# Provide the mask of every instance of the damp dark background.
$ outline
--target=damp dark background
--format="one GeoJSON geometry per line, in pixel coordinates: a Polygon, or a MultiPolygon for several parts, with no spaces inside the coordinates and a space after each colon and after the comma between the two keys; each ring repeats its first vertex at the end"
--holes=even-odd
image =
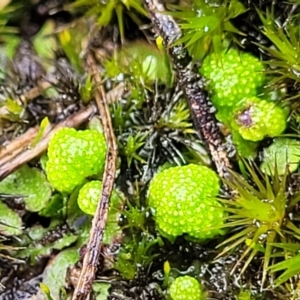
{"type": "MultiPolygon", "coordinates": [[[[235,300],[244,288],[251,290],[253,299],[294,299],[287,287],[283,285],[276,288],[268,288],[274,278],[268,278],[265,289],[261,292],[261,265],[262,255],[258,255],[252,261],[244,274],[240,275],[242,264],[231,275],[231,270],[245,249],[243,245],[215,261],[214,257],[219,253],[216,249],[221,240],[215,240],[202,244],[187,241],[183,236],[172,243],[165,239],[163,243],[158,242],[143,254],[153,258],[144,265],[139,261],[133,260],[135,273],[130,279],[120,276],[120,270],[116,270],[113,263],[116,255],[127,247],[135,249],[132,240],[151,241],[157,238],[154,223],[147,212],[142,218],[148,234],[145,240],[143,230],[128,226],[128,218],[133,218],[133,213],[120,217],[120,226],[124,226],[122,242],[118,240],[109,245],[111,251],[109,258],[102,258],[105,266],[104,270],[99,270],[96,277],[99,282],[108,282],[110,286],[108,300],[125,299],[165,299],[162,289],[164,278],[163,263],[169,260],[174,276],[186,274],[200,278],[210,299],[235,300]]],[[[47,21],[53,20],[56,28],[66,27],[82,18],[86,18],[84,5],[82,9],[74,10],[68,9],[74,1],[27,1],[12,1],[10,5],[15,5],[15,10],[6,15],[7,19],[3,28],[14,27],[14,34],[21,40],[10,59],[1,54],[6,63],[0,83],[0,103],[9,97],[16,98],[32,90],[47,74],[34,48],[32,41],[47,21]]],[[[130,112],[136,125],[154,130],[150,141],[140,154],[142,158],[148,160],[146,174],[137,160],[129,166],[123,156],[119,163],[120,168],[116,184],[130,200],[124,210],[134,206],[139,213],[146,206],[145,199],[149,180],[161,165],[174,160],[178,149],[182,151],[182,139],[186,137],[179,131],[173,138],[169,136],[170,128],[161,126],[159,122],[161,116],[172,107],[172,99],[180,92],[178,86],[155,85],[144,93],[145,100],[137,110],[130,112]],[[139,182],[139,204],[128,190],[134,189],[135,182],[139,182]],[[155,153],[150,149],[155,145],[155,153]]],[[[17,136],[40,123],[46,116],[51,123],[57,124],[78,111],[84,106],[80,89],[82,78],[87,76],[83,70],[78,71],[63,49],[56,49],[54,57],[47,62],[52,66],[51,77],[47,79],[56,88],[55,101],[48,95],[40,94],[27,103],[22,103],[24,109],[21,115],[9,117],[0,121],[0,145],[6,145],[17,136]]],[[[5,300],[37,299],[36,294],[43,276],[44,269],[60,250],[54,249],[39,258],[34,264],[30,264],[26,259],[21,262],[17,259],[17,251],[6,250],[5,247],[22,245],[24,238],[4,237],[0,245],[4,250],[4,256],[0,256],[0,278],[4,286],[0,294],[0,299],[5,300]],[[8,259],[5,255],[13,257],[8,259]]],[[[243,1],[247,11],[232,20],[233,25],[244,35],[236,35],[236,46],[266,61],[270,57],[256,45],[258,44],[268,47],[273,43],[261,32],[262,23],[256,9],[263,11],[272,10],[278,23],[282,24],[290,17],[300,12],[297,2],[293,4],[282,1],[243,1]]],[[[117,16],[113,15],[108,25],[102,27],[88,46],[96,48],[107,57],[113,52],[115,48],[120,47],[125,37],[127,43],[143,40],[147,43],[155,43],[153,27],[146,16],[140,15],[138,24],[128,14],[124,14],[124,37],[120,35],[117,16]]],[[[77,220],[73,224],[65,221],[63,215],[56,226],[51,226],[51,218],[41,216],[37,213],[27,212],[21,197],[2,194],[1,200],[21,215],[27,236],[31,227],[38,225],[48,230],[39,240],[33,242],[40,247],[53,243],[68,233],[74,233],[84,220],[77,220]]],[[[298,94],[299,86],[288,80],[285,85],[289,95],[298,94]]],[[[72,290],[72,272],[68,271],[65,287],[66,291],[72,290]]],[[[128,137],[128,132],[116,129],[116,135],[122,141],[128,137]]],[[[297,205],[293,211],[296,227],[300,218],[297,205]]],[[[105,86],[108,93],[114,84],[108,77],[105,86]]],[[[29,165],[41,168],[39,160],[35,158],[29,165]]],[[[260,145],[260,149],[271,143],[271,139],[265,139],[260,145]]],[[[10,40],[4,38],[0,31],[0,43],[9,44],[10,40]]],[[[290,181],[290,188],[297,188],[297,178],[290,181]]],[[[175,1],[165,2],[166,6],[182,4],[175,1]]],[[[293,101],[293,109],[298,110],[297,102],[293,101]]],[[[207,163],[207,153],[201,158],[207,163]]],[[[292,279],[296,287],[298,277],[292,279]]],[[[91,31],[96,29],[91,20],[91,31]]],[[[106,68],[100,63],[100,69],[106,68]]]]}

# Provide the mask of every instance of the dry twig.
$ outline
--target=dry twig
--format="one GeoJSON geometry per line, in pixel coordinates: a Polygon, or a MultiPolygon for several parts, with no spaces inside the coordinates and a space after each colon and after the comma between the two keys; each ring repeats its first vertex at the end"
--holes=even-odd
{"type": "Polygon", "coordinates": [[[204,80],[196,70],[186,49],[183,44],[175,45],[173,43],[181,37],[181,30],[172,17],[164,13],[164,6],[157,0],[144,0],[145,5],[156,31],[163,39],[165,45],[173,61],[173,65],[177,75],[178,81],[185,94],[192,112],[194,123],[201,137],[206,144],[211,155],[217,171],[221,177],[226,177],[230,176],[228,171],[231,167],[223,137],[218,126],[214,114],[216,110],[210,101],[204,86],[204,80]]]}
{"type": "Polygon", "coordinates": [[[17,156],[20,153],[27,149],[30,144],[34,139],[36,136],[40,127],[36,126],[34,127],[29,129],[23,134],[11,141],[9,144],[1,146],[0,151],[0,166],[17,156]]]}
{"type": "Polygon", "coordinates": [[[60,129],[64,127],[77,127],[88,120],[92,114],[96,113],[97,109],[95,105],[91,105],[73,115],[69,117],[65,120],[54,126],[46,134],[33,148],[29,149],[27,148],[30,143],[34,138],[38,131],[36,131],[35,136],[32,132],[28,132],[31,134],[25,134],[24,136],[20,137],[19,141],[12,142],[12,145],[9,144],[7,147],[11,151],[11,155],[7,150],[0,154],[5,154],[0,161],[0,181],[22,165],[28,162],[34,158],[42,154],[47,148],[49,142],[52,136],[60,129]],[[6,158],[10,154],[10,159],[8,162],[6,158]],[[24,145],[28,144],[25,150],[24,145]],[[25,141],[27,137],[29,140],[25,141]],[[20,144],[20,140],[22,141],[20,144]],[[12,155],[16,154],[16,156],[12,155]],[[20,149],[17,148],[20,147],[20,149]]]}
{"type": "Polygon", "coordinates": [[[83,264],[80,276],[74,292],[72,300],[88,300],[90,294],[92,285],[99,262],[101,251],[104,232],[108,215],[110,197],[113,187],[116,170],[117,154],[117,145],[113,130],[112,123],[104,90],[101,81],[98,69],[91,53],[88,54],[87,61],[88,67],[92,72],[94,81],[96,86],[95,95],[95,99],[101,116],[101,120],[107,144],[107,151],[104,175],[102,181],[102,191],[95,215],[93,219],[90,235],[85,255],[83,260],[83,264]]]}

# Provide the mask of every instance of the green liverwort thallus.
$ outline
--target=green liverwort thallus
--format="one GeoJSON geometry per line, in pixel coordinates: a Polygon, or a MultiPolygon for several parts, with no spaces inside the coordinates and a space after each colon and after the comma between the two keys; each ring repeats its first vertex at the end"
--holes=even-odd
{"type": "Polygon", "coordinates": [[[201,298],[202,292],[201,287],[198,281],[194,278],[190,276],[184,276],[180,277],[177,277],[172,283],[169,290],[172,300],[200,300],[201,298]]]}
{"type": "Polygon", "coordinates": [[[263,64],[255,57],[247,53],[241,53],[234,49],[231,49],[220,54],[212,53],[204,61],[200,71],[208,80],[209,87],[213,94],[212,101],[217,108],[224,107],[234,107],[242,98],[254,96],[257,94],[257,89],[263,84],[265,77],[263,70],[264,70],[263,64]]]}
{"type": "Polygon", "coordinates": [[[287,119],[287,115],[286,111],[281,108],[274,102],[269,102],[265,100],[255,97],[245,98],[239,102],[233,112],[233,117],[231,123],[232,128],[239,132],[240,135],[246,140],[254,141],[258,141],[262,140],[265,136],[274,137],[282,133],[285,129],[287,124],[286,119],[287,119]]]}
{"type": "Polygon", "coordinates": [[[205,240],[213,237],[223,232],[219,229],[223,224],[223,211],[220,204],[216,198],[218,194],[220,187],[219,179],[215,172],[204,166],[189,164],[191,165],[173,167],[166,169],[155,175],[150,184],[148,198],[149,205],[153,210],[157,227],[161,234],[172,240],[179,236],[184,234],[193,239],[205,240]]]}
{"type": "Polygon", "coordinates": [[[216,118],[223,123],[231,133],[233,138],[233,142],[240,156],[247,158],[251,158],[255,157],[258,144],[254,143],[262,140],[266,137],[273,137],[277,136],[283,132],[287,125],[287,110],[274,101],[270,100],[270,95],[262,93],[265,82],[265,68],[262,62],[256,57],[251,54],[243,52],[233,48],[219,53],[213,53],[208,55],[205,59],[199,71],[207,80],[207,87],[211,94],[211,98],[214,105],[217,109],[216,118]]]}
{"type": "Polygon", "coordinates": [[[52,138],[49,144],[48,151],[48,160],[46,164],[46,171],[48,180],[55,189],[61,192],[69,193],[77,186],[83,183],[84,179],[90,176],[99,174],[103,169],[105,161],[106,151],[106,144],[104,135],[94,130],[77,131],[72,128],[63,128],[56,133],[52,138]]]}
{"type": "MultiPolygon", "coordinates": [[[[78,200],[77,200],[79,208],[85,213],[90,215],[94,215],[96,211],[97,205],[99,201],[101,195],[102,189],[102,182],[98,180],[92,180],[84,185],[80,190],[78,196],[78,200]]],[[[110,200],[111,205],[118,206],[122,201],[122,199],[119,193],[114,189],[113,188],[112,194],[110,200]]]]}

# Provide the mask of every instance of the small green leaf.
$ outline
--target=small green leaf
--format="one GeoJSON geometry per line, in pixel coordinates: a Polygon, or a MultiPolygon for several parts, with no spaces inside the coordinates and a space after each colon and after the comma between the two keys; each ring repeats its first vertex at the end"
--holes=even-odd
{"type": "Polygon", "coordinates": [[[228,18],[234,18],[247,11],[246,7],[238,0],[233,0],[229,1],[229,7],[228,18]]]}
{"type": "Polygon", "coordinates": [[[251,300],[251,291],[249,290],[250,291],[246,290],[245,291],[241,290],[239,294],[237,300],[251,300]]]}
{"type": "MultiPolygon", "coordinates": [[[[33,41],[34,47],[38,55],[43,58],[43,64],[47,63],[47,59],[54,59],[55,57],[55,51],[57,47],[56,39],[55,38],[53,34],[55,30],[55,22],[51,20],[47,22],[46,22],[44,26],[42,28],[35,36],[33,41]]],[[[47,65],[50,66],[49,62],[47,65]]]]}
{"type": "Polygon", "coordinates": [[[2,234],[6,236],[16,236],[21,234],[22,232],[22,221],[19,215],[7,206],[7,205],[0,201],[0,234],[2,234]]]}
{"type": "Polygon", "coordinates": [[[91,130],[94,130],[100,133],[103,133],[104,132],[103,129],[101,122],[102,121],[98,118],[100,117],[94,116],[89,122],[87,128],[91,130]]]}
{"type": "Polygon", "coordinates": [[[79,255],[77,250],[68,249],[61,252],[54,258],[46,268],[44,274],[43,284],[47,285],[51,293],[51,296],[55,299],[59,299],[60,290],[65,284],[65,280],[66,274],[68,267],[75,264],[79,260],[79,255]]]}
{"type": "Polygon", "coordinates": [[[79,237],[73,234],[67,234],[62,237],[54,242],[49,244],[39,244],[37,243],[32,246],[26,248],[19,253],[19,257],[24,258],[28,257],[30,258],[30,262],[33,266],[41,257],[45,257],[50,256],[53,250],[61,250],[71,245],[75,242],[76,242],[78,238],[79,237]]]}
{"type": "Polygon", "coordinates": [[[77,236],[73,234],[67,234],[65,235],[54,243],[52,247],[53,249],[60,250],[71,245],[77,240],[77,236]]]}
{"type": "Polygon", "coordinates": [[[40,160],[40,164],[43,171],[45,172],[46,168],[46,164],[48,160],[48,157],[46,153],[45,154],[41,156],[40,160]]]}
{"type": "Polygon", "coordinates": [[[171,267],[169,261],[167,261],[169,260],[165,261],[163,267],[164,273],[164,277],[163,286],[167,287],[168,285],[171,269],[171,267]]]}
{"type": "Polygon", "coordinates": [[[280,285],[292,277],[300,273],[300,254],[298,254],[293,257],[273,265],[269,267],[269,269],[272,273],[285,270],[275,281],[276,286],[280,285]]]}
{"type": "Polygon", "coordinates": [[[3,48],[1,49],[9,59],[13,59],[16,49],[20,42],[20,37],[14,35],[10,35],[6,36],[7,35],[2,35],[1,37],[3,44],[3,48]]]}
{"type": "Polygon", "coordinates": [[[269,147],[264,149],[263,156],[263,161],[260,167],[261,171],[269,175],[273,174],[275,169],[275,163],[277,166],[278,175],[282,175],[286,173],[287,167],[291,173],[295,172],[298,168],[300,160],[300,141],[294,139],[284,138],[277,138],[269,147]]]}
{"type": "Polygon", "coordinates": [[[83,68],[83,61],[81,57],[80,56],[82,49],[83,40],[85,39],[84,34],[85,36],[85,27],[84,29],[81,23],[77,23],[76,27],[66,29],[60,32],[59,32],[58,36],[60,44],[63,50],[71,63],[71,64],[77,72],[81,72],[83,68]]]}
{"type": "Polygon", "coordinates": [[[42,239],[46,233],[47,231],[47,229],[40,225],[36,225],[32,227],[31,226],[27,234],[31,241],[38,241],[42,239]]]}
{"type": "Polygon", "coordinates": [[[40,287],[42,291],[46,294],[47,298],[47,300],[54,300],[51,296],[49,287],[46,285],[42,283],[40,283],[40,287]]]}
{"type": "Polygon", "coordinates": [[[141,134],[137,134],[134,136],[130,135],[127,140],[127,143],[123,148],[124,155],[126,156],[127,162],[128,167],[130,167],[133,159],[135,159],[141,162],[141,163],[145,163],[146,161],[137,154],[137,151],[145,144],[145,140],[148,134],[149,133],[147,133],[143,135],[141,134]]]}
{"type": "Polygon", "coordinates": [[[285,250],[292,252],[296,252],[300,251],[300,244],[288,243],[272,243],[272,247],[273,246],[284,249],[285,250]]]}
{"type": "Polygon", "coordinates": [[[35,147],[36,145],[41,139],[44,133],[49,127],[50,126],[51,126],[48,118],[46,116],[42,121],[40,125],[39,130],[36,136],[32,142],[31,145],[31,147],[35,147]]]}
{"type": "Polygon", "coordinates": [[[79,91],[83,102],[86,103],[87,103],[92,99],[93,93],[93,83],[92,76],[88,75],[83,84],[81,84],[79,91]]]}
{"type": "Polygon", "coordinates": [[[109,215],[106,226],[103,239],[103,243],[109,245],[111,245],[115,239],[123,237],[122,236],[122,231],[119,225],[115,214],[114,214],[110,216],[109,215]]]}
{"type": "Polygon", "coordinates": [[[11,112],[15,114],[20,114],[22,111],[22,107],[16,102],[18,101],[8,98],[6,101],[6,108],[11,112]]]}
{"type": "Polygon", "coordinates": [[[35,212],[41,210],[46,206],[51,195],[51,190],[50,185],[46,179],[44,174],[35,168],[31,168],[25,165],[23,167],[11,174],[3,180],[0,184],[0,193],[4,193],[13,195],[18,194],[24,196],[24,200],[25,204],[27,210],[35,212]]]}
{"type": "Polygon", "coordinates": [[[46,207],[42,209],[39,213],[39,215],[46,217],[58,217],[62,216],[64,204],[64,200],[61,194],[55,194],[55,195],[51,197],[46,207]]]}
{"type": "Polygon", "coordinates": [[[96,300],[107,300],[109,296],[109,290],[111,286],[109,283],[99,282],[94,282],[92,288],[96,296],[96,300]]]}

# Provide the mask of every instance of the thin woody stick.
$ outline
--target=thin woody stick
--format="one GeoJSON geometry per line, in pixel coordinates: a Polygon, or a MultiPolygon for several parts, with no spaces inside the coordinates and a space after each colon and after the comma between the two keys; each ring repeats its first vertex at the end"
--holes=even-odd
{"type": "Polygon", "coordinates": [[[107,152],[104,175],[102,181],[102,192],[97,207],[96,213],[93,219],[92,226],[86,252],[83,260],[83,264],[80,276],[74,292],[72,300],[85,300],[89,299],[92,285],[97,269],[102,248],[102,242],[108,214],[110,197],[113,187],[116,170],[117,154],[117,145],[115,136],[113,130],[111,118],[109,111],[107,102],[98,69],[94,60],[90,52],[87,57],[87,65],[92,72],[94,81],[96,86],[95,98],[100,114],[107,145],[107,152]]]}
{"type": "Polygon", "coordinates": [[[9,161],[1,165],[0,166],[0,181],[4,178],[19,167],[24,164],[43,153],[47,148],[49,142],[52,136],[60,129],[64,127],[77,127],[88,120],[93,113],[96,113],[97,109],[94,105],[91,105],[73,115],[69,117],[65,120],[54,126],[52,130],[44,137],[31,149],[27,149],[19,154],[15,157],[9,161]]]}
{"type": "MultiPolygon", "coordinates": [[[[30,144],[35,138],[39,130],[39,125],[29,129],[24,133],[14,139],[6,145],[0,146],[0,166],[17,156],[20,153],[24,151],[28,148],[30,144]]],[[[109,103],[113,103],[119,99],[124,93],[125,87],[124,83],[119,83],[116,87],[111,90],[106,94],[106,98],[109,103]]],[[[40,94],[40,89],[37,87],[33,88],[25,94],[19,97],[24,100],[23,101],[32,99],[40,94]]],[[[50,83],[42,82],[40,85],[45,89],[50,86],[50,83]]]]}
{"type": "Polygon", "coordinates": [[[16,156],[23,151],[26,150],[30,143],[33,141],[36,136],[40,127],[36,126],[34,127],[29,129],[23,134],[19,136],[12,141],[8,144],[4,146],[1,146],[0,151],[0,166],[2,165],[9,160],[10,160],[16,156]]]}
{"type": "Polygon", "coordinates": [[[215,109],[210,101],[204,86],[204,80],[195,69],[190,57],[183,44],[175,45],[173,43],[181,37],[181,31],[179,27],[175,22],[172,17],[160,12],[165,10],[163,5],[157,0],[144,0],[144,2],[156,31],[163,39],[165,45],[173,61],[173,66],[177,74],[178,81],[184,92],[189,104],[193,117],[195,126],[206,144],[208,148],[217,171],[221,177],[230,177],[228,170],[232,168],[228,156],[224,140],[216,121],[214,113],[215,109]]]}

